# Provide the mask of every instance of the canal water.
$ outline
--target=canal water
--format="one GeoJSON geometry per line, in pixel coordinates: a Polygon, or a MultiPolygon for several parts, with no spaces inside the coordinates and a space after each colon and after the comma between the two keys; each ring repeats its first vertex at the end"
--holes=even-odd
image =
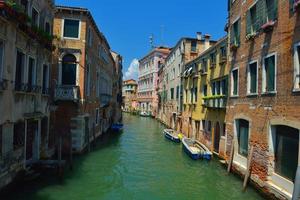
{"type": "Polygon", "coordinates": [[[181,144],[175,144],[166,140],[162,135],[163,125],[153,119],[134,116],[128,114],[124,114],[124,120],[125,128],[123,134],[108,134],[99,141],[90,153],[74,158],[74,166],[73,171],[66,172],[64,180],[60,182],[54,176],[41,177],[33,182],[26,183],[8,195],[0,197],[0,199],[35,200],[116,200],[122,199],[127,200],[135,199],[133,200],[197,200],[205,199],[212,200],[229,200],[238,199],[257,200],[262,198],[254,189],[248,188],[246,192],[242,192],[242,180],[232,175],[227,175],[225,168],[216,159],[210,162],[202,161],[193,161],[183,152],[181,144]]]}

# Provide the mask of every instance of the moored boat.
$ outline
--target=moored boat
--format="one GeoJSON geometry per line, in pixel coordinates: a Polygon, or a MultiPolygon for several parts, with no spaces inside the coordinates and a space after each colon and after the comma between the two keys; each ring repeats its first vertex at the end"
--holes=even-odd
{"type": "Polygon", "coordinates": [[[115,124],[114,123],[111,127],[111,130],[117,132],[119,132],[123,130],[123,124],[119,123],[115,124]]]}
{"type": "Polygon", "coordinates": [[[183,138],[182,140],[184,151],[194,160],[196,160],[202,158],[207,160],[211,160],[212,154],[206,146],[192,139],[188,138],[183,138]]]}
{"type": "Polygon", "coordinates": [[[171,129],[166,129],[163,131],[165,138],[166,138],[174,142],[179,143],[180,143],[180,139],[177,132],[171,129]]]}
{"type": "Polygon", "coordinates": [[[140,114],[140,116],[145,117],[150,117],[152,115],[150,113],[145,111],[141,111],[140,114]]]}

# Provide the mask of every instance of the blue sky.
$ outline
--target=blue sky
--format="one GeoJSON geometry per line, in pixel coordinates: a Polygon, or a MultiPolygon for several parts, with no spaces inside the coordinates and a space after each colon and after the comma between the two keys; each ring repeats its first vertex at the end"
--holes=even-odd
{"type": "Polygon", "coordinates": [[[155,45],[166,45],[170,47],[174,46],[181,37],[195,37],[197,30],[204,34],[209,33],[213,39],[218,39],[225,35],[224,28],[227,17],[227,0],[136,0],[56,0],[56,4],[62,5],[86,7],[91,11],[96,22],[99,28],[104,34],[108,40],[112,49],[122,55],[124,60],[124,69],[123,71],[127,78],[136,78],[137,60],[144,56],[150,50],[149,37],[152,33],[154,36],[154,41],[155,45]]]}

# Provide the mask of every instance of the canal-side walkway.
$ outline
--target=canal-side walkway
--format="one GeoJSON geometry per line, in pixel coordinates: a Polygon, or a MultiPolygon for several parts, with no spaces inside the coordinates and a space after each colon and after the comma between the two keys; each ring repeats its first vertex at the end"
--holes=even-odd
{"type": "Polygon", "coordinates": [[[15,200],[100,200],[136,199],[137,200],[150,199],[165,200],[184,200],[215,199],[222,200],[243,199],[258,200],[263,198],[254,190],[250,186],[246,192],[242,192],[242,180],[231,174],[228,175],[225,168],[216,159],[210,162],[204,161],[192,161],[182,150],[181,144],[174,144],[168,141],[163,137],[162,132],[164,126],[155,120],[150,118],[142,118],[125,113],[123,118],[125,126],[123,134],[117,134],[113,133],[107,134],[99,141],[91,152],[87,154],[75,157],[73,171],[67,171],[62,182],[58,181],[56,177],[47,176],[41,177],[33,182],[28,182],[17,188],[7,196],[0,197],[0,199],[15,200]]]}

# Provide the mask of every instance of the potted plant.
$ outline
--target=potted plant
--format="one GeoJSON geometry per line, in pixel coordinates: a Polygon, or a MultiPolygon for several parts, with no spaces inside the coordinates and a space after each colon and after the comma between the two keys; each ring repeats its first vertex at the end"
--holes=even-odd
{"type": "Polygon", "coordinates": [[[261,26],[261,29],[266,33],[272,31],[274,27],[275,23],[275,21],[273,20],[271,20],[267,22],[261,26]]]}
{"type": "Polygon", "coordinates": [[[236,41],[232,43],[231,42],[230,48],[232,51],[236,51],[238,49],[239,45],[236,41]]]}
{"type": "Polygon", "coordinates": [[[300,11],[300,0],[295,0],[294,3],[294,10],[296,11],[300,11]]]}
{"type": "Polygon", "coordinates": [[[248,40],[252,40],[256,37],[256,33],[250,33],[246,35],[246,39],[248,40]]]}

